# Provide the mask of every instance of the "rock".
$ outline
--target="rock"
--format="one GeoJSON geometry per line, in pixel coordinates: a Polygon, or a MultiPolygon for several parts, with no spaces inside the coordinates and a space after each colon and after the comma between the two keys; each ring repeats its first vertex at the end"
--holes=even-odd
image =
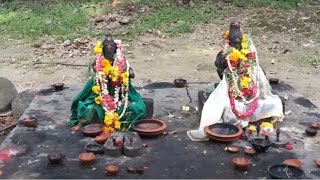
{"type": "Polygon", "coordinates": [[[78,47],[81,46],[82,43],[80,39],[74,39],[73,43],[78,47]]]}
{"type": "Polygon", "coordinates": [[[143,144],[138,134],[131,132],[125,132],[124,141],[124,155],[128,157],[133,157],[141,155],[143,152],[143,144]]]}
{"type": "Polygon", "coordinates": [[[121,25],[118,21],[113,22],[109,23],[106,27],[106,29],[116,29],[122,26],[121,25]]]}
{"type": "Polygon", "coordinates": [[[70,41],[72,40],[67,40],[63,42],[63,46],[65,47],[70,46],[72,42],[70,41]]]}
{"type": "Polygon", "coordinates": [[[18,93],[17,90],[12,82],[6,78],[2,77],[0,77],[0,113],[6,112],[10,110],[11,107],[11,103],[14,98],[18,93]]]}
{"type": "Polygon", "coordinates": [[[20,93],[16,95],[12,101],[11,108],[13,113],[13,117],[17,119],[19,119],[30,104],[34,98],[37,93],[37,91],[35,90],[25,90],[27,91],[20,92],[20,93]]]}
{"type": "Polygon", "coordinates": [[[130,17],[124,17],[118,20],[120,24],[124,24],[122,25],[129,23],[131,19],[130,17]]]}
{"type": "Polygon", "coordinates": [[[107,155],[113,157],[118,157],[122,155],[123,151],[123,146],[120,146],[116,145],[116,141],[117,139],[121,139],[123,143],[124,137],[124,133],[122,132],[115,132],[110,136],[103,146],[104,146],[106,156],[107,155]]]}

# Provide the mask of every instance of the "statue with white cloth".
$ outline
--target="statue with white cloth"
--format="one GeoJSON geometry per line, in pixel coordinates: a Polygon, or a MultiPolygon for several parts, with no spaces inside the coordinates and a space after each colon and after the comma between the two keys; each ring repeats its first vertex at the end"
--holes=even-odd
{"type": "Polygon", "coordinates": [[[242,34],[240,30],[240,22],[232,22],[230,25],[230,30],[226,32],[224,36],[226,40],[221,50],[218,54],[215,64],[218,67],[217,72],[222,79],[219,84],[210,95],[204,105],[201,116],[200,126],[198,130],[191,130],[186,133],[192,141],[205,141],[209,139],[204,131],[205,126],[217,123],[230,123],[242,127],[247,127],[249,123],[268,118],[273,118],[281,121],[284,117],[283,110],[283,105],[280,98],[278,96],[271,93],[271,87],[268,80],[259,64],[257,53],[256,49],[251,39],[248,35],[242,34]]]}

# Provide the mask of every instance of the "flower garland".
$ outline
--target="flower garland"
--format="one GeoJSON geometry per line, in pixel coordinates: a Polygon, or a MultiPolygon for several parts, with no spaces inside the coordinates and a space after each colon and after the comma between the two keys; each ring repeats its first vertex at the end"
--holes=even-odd
{"type": "MultiPolygon", "coordinates": [[[[223,47],[224,56],[227,62],[228,66],[226,69],[226,76],[230,83],[229,87],[229,91],[228,93],[230,101],[231,108],[233,112],[238,118],[242,119],[246,119],[252,115],[255,111],[258,105],[259,89],[259,77],[256,77],[257,83],[253,83],[253,76],[252,71],[258,64],[257,60],[256,53],[249,45],[252,45],[251,39],[244,34],[242,37],[241,48],[243,49],[239,50],[235,48],[230,46],[229,40],[226,40],[226,44],[223,47]],[[235,99],[242,102],[246,105],[251,104],[250,109],[242,113],[237,110],[235,106],[235,99]],[[238,84],[242,87],[240,89],[238,84]]],[[[223,37],[227,39],[229,36],[229,32],[226,32],[223,37]]]]}
{"type": "Polygon", "coordinates": [[[120,41],[115,41],[117,48],[113,64],[113,66],[111,65],[109,60],[104,58],[102,54],[102,43],[99,41],[94,49],[94,53],[96,54],[96,63],[94,67],[93,67],[96,73],[95,78],[96,85],[92,87],[92,91],[98,96],[94,100],[96,104],[101,105],[105,112],[104,123],[105,124],[104,131],[106,133],[113,132],[121,128],[121,123],[119,120],[123,117],[126,112],[128,106],[129,82],[129,64],[124,55],[124,50],[123,46],[120,41]],[[112,96],[108,90],[110,85],[114,88],[114,95],[112,96]],[[116,111],[120,109],[122,107],[124,107],[120,115],[116,111]],[[123,98],[120,102],[120,95],[123,98]],[[108,81],[111,80],[111,83],[108,81]]]}

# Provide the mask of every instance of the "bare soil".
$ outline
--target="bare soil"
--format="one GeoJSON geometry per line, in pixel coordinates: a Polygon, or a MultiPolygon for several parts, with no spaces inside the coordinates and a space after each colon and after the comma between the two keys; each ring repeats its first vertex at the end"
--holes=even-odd
{"type": "MultiPolygon", "coordinates": [[[[260,64],[267,72],[267,77],[277,77],[282,81],[291,85],[307,98],[314,102],[320,99],[320,94],[316,92],[320,89],[319,75],[320,51],[320,28],[319,24],[320,6],[305,6],[287,11],[274,10],[270,8],[262,8],[256,9],[235,7],[225,3],[218,6],[225,15],[215,20],[214,24],[199,25],[194,33],[175,37],[167,37],[160,34],[151,34],[138,37],[133,42],[124,42],[127,46],[127,57],[136,74],[134,85],[143,85],[150,82],[165,81],[172,82],[176,78],[184,78],[191,82],[215,82],[219,81],[214,65],[215,56],[220,49],[220,44],[223,39],[222,35],[228,28],[231,19],[236,18],[242,23],[242,30],[246,33],[250,33],[257,48],[260,64]]],[[[77,39],[70,45],[65,47],[62,42],[50,41],[49,37],[38,44],[28,44],[2,36],[0,47],[0,60],[1,68],[0,75],[8,78],[14,83],[19,91],[47,86],[57,82],[63,82],[68,85],[83,85],[88,78],[86,65],[93,59],[92,49],[97,39],[77,39]],[[82,66],[74,66],[60,65],[56,63],[78,64],[82,66]]]]}

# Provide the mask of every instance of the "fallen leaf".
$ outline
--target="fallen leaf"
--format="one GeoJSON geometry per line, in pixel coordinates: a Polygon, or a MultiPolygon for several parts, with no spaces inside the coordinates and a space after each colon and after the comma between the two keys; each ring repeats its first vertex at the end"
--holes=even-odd
{"type": "Polygon", "coordinates": [[[289,98],[288,94],[287,96],[286,94],[284,97],[285,100],[288,100],[289,98]]]}

